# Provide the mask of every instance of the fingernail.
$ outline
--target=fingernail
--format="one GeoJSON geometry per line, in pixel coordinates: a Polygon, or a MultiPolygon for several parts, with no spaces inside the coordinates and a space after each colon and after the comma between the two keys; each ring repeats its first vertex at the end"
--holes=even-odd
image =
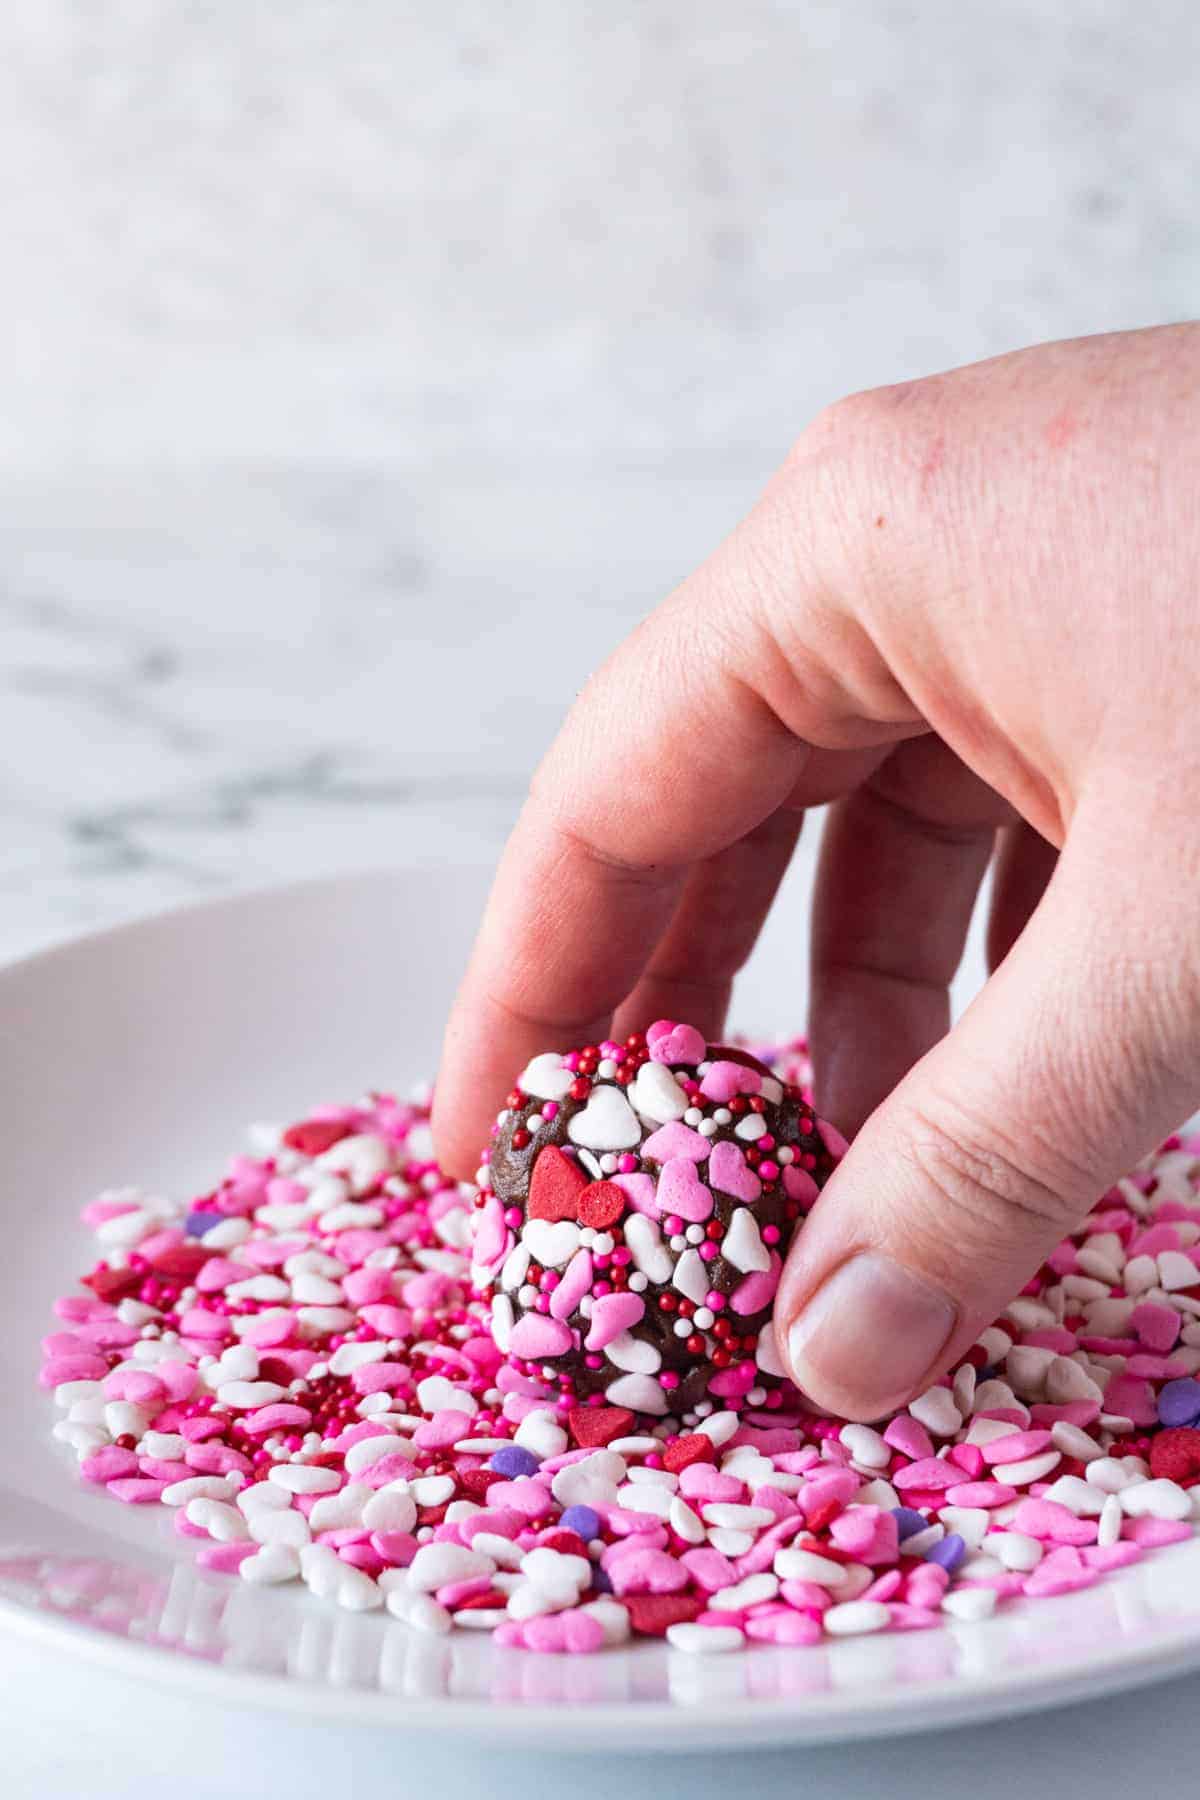
{"type": "Polygon", "coordinates": [[[851,1258],[827,1278],[789,1329],[787,1343],[794,1378],[801,1389],[823,1405],[857,1419],[874,1419],[911,1399],[945,1347],[956,1324],[957,1308],[945,1294],[909,1269],[876,1253],[865,1252],[851,1258]]]}

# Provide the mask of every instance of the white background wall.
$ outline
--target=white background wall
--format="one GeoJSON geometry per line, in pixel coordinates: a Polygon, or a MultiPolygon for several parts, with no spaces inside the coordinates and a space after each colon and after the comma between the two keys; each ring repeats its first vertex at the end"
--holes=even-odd
{"type": "Polygon", "coordinates": [[[588,668],[725,530],[809,415],[839,393],[1052,336],[1162,320],[1195,311],[1200,278],[1193,0],[847,0],[610,0],[156,3],[152,0],[36,0],[0,21],[0,950],[226,886],[390,859],[490,856],[531,764],[588,668]]]}

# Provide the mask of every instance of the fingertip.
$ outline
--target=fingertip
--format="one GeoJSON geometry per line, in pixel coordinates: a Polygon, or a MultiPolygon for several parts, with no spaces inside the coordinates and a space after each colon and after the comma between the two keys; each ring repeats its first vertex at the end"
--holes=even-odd
{"type": "Polygon", "coordinates": [[[511,1081],[513,1069],[500,1074],[486,1056],[490,1045],[473,1028],[474,1013],[461,992],[453,1007],[444,1034],[440,1062],[435,1081],[430,1121],[436,1157],[443,1171],[459,1180],[473,1180],[489,1137],[490,1128],[503,1097],[505,1079],[511,1081]]]}
{"type": "Polygon", "coordinates": [[[865,1250],[855,1253],[826,1276],[795,1313],[777,1320],[776,1333],[781,1355],[795,1382],[810,1399],[839,1416],[858,1421],[877,1419],[903,1405],[939,1372],[959,1325],[959,1308],[949,1296],[915,1271],[877,1251],[865,1250]]]}
{"type": "Polygon", "coordinates": [[[442,1170],[456,1180],[469,1181],[474,1179],[479,1168],[483,1136],[477,1141],[469,1129],[464,1130],[462,1124],[440,1104],[435,1093],[431,1122],[435,1157],[442,1170]]]}

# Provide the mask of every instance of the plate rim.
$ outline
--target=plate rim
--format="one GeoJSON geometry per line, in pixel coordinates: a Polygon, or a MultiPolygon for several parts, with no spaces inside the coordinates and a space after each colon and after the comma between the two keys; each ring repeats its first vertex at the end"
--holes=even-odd
{"type": "MultiPolygon", "coordinates": [[[[337,1687],[300,1677],[237,1670],[144,1643],[0,1595],[0,1625],[19,1639],[53,1651],[68,1648],[81,1663],[151,1681],[157,1688],[284,1715],[301,1714],[327,1721],[432,1735],[452,1729],[473,1738],[557,1750],[617,1750],[621,1733],[631,1734],[630,1751],[670,1754],[696,1750],[745,1750],[745,1728],[752,1725],[755,1749],[911,1736],[1046,1711],[1179,1677],[1200,1667],[1200,1634],[1185,1626],[1168,1630],[1140,1648],[1118,1647],[1074,1656],[1060,1673],[1018,1668],[1002,1675],[942,1677],[912,1693],[885,1688],[880,1701],[858,1694],[837,1707],[803,1696],[763,1699],[706,1697],[702,1708],[691,1709],[660,1700],[571,1706],[567,1715],[561,1703],[425,1696],[418,1700],[368,1687],[337,1687]]],[[[654,1653],[649,1643],[625,1654],[654,1653]]]]}

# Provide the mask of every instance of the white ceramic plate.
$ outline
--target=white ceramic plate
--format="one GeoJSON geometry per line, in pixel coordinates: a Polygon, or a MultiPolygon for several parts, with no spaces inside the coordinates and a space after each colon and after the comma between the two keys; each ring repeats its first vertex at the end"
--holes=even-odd
{"type": "MultiPolygon", "coordinates": [[[[623,1743],[637,1749],[828,1740],[962,1723],[1123,1687],[1200,1665],[1200,1541],[1155,1554],[1121,1576],[1074,1596],[1023,1604],[981,1624],[793,1650],[762,1648],[729,1658],[692,1659],[655,1644],[578,1659],[527,1656],[465,1635],[426,1639],[383,1617],[336,1614],[300,1592],[266,1591],[197,1571],[162,1510],[127,1509],[78,1486],[72,1459],[48,1438],[53,1406],[35,1386],[38,1338],[48,1329],[50,1303],[90,1261],[77,1210],[99,1187],[131,1181],[178,1190],[216,1170],[251,1119],[293,1116],[311,1102],[385,1085],[407,1086],[430,1071],[443,1015],[481,901],[482,875],[429,871],[339,880],[202,907],[83,940],[0,971],[0,1132],[5,1255],[0,1263],[0,1351],[7,1380],[0,1398],[0,1627],[160,1682],[345,1721],[489,1734],[567,1747],[623,1743]]],[[[750,985],[757,1001],[778,969],[778,941],[750,985]]]]}

